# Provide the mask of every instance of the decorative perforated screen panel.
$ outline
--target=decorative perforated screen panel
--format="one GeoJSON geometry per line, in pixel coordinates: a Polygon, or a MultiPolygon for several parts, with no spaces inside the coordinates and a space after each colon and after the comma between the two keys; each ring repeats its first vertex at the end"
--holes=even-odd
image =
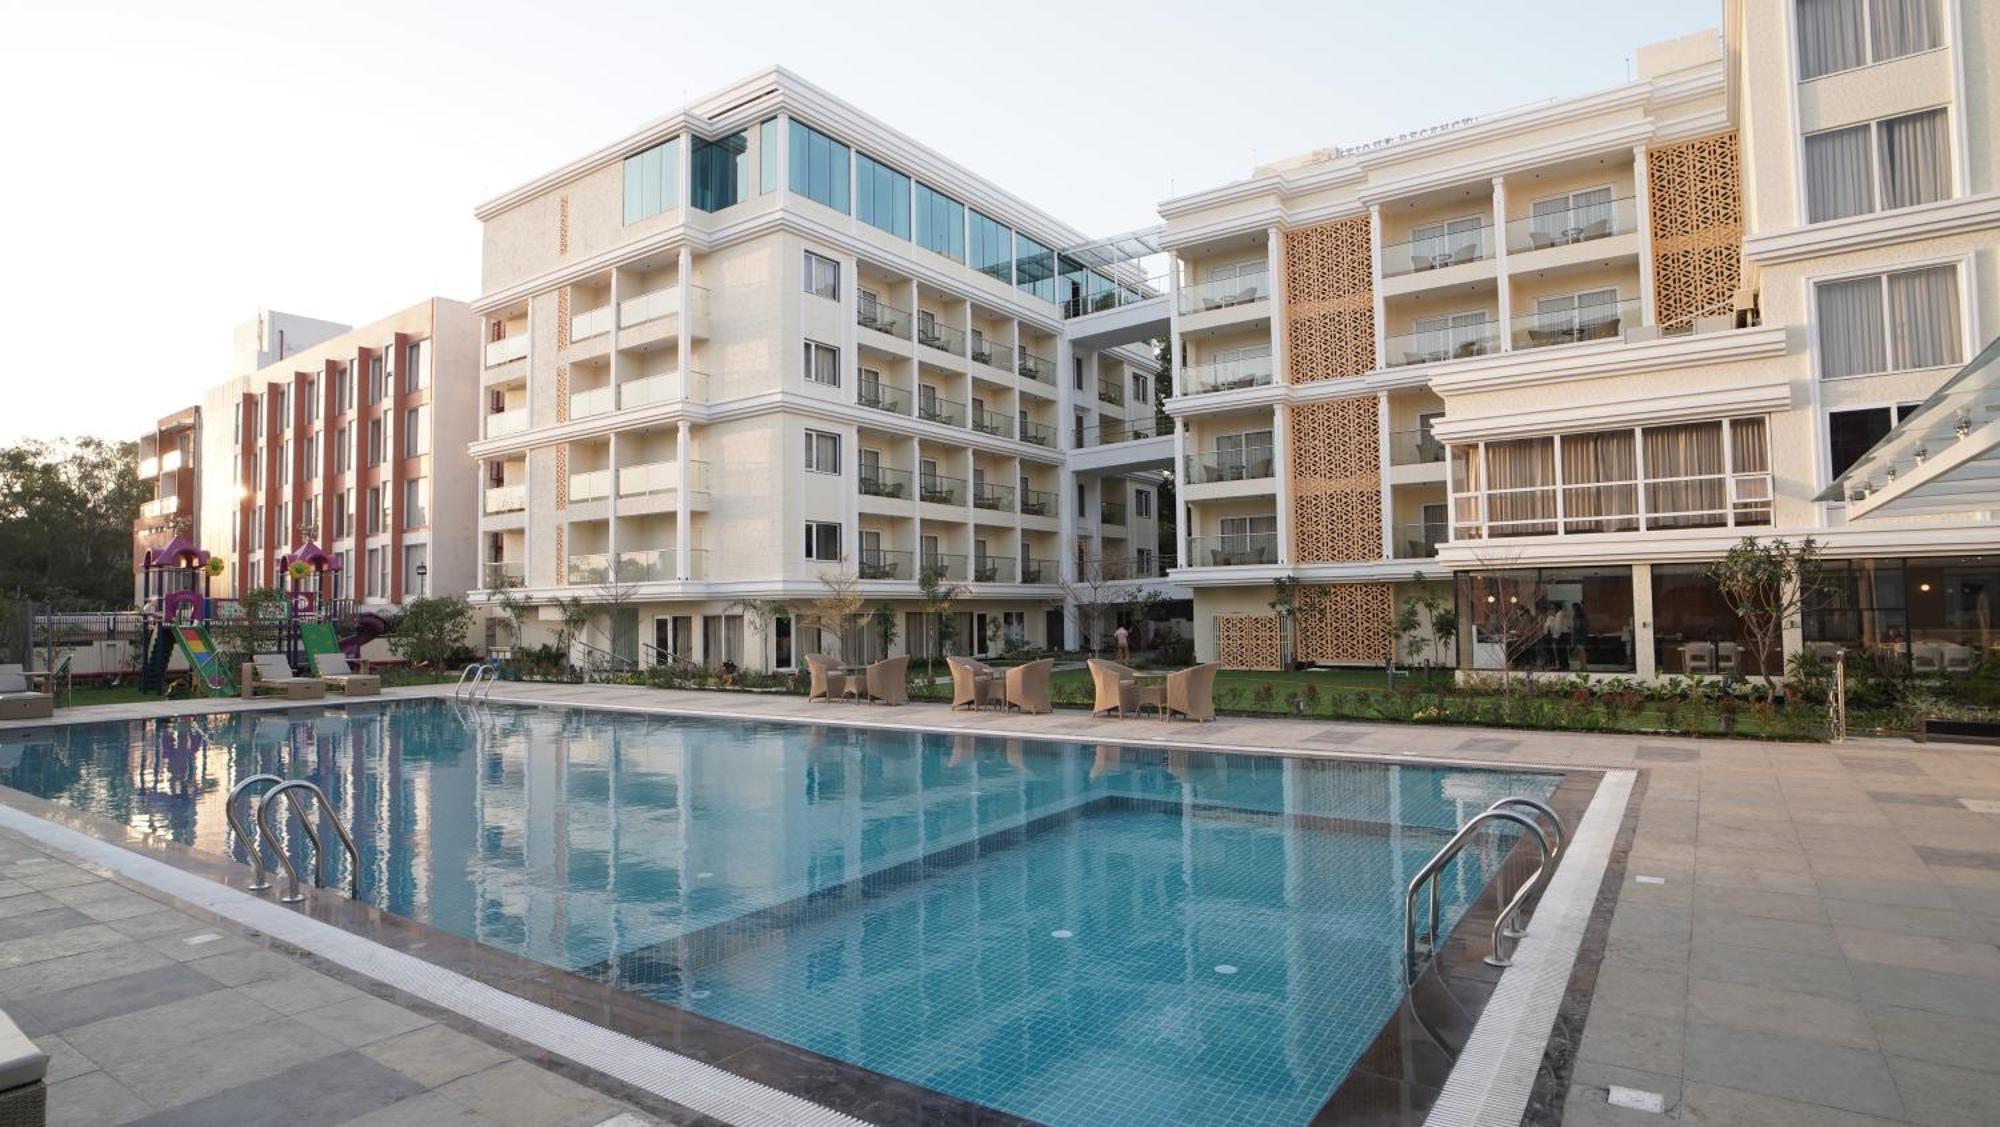
{"type": "Polygon", "coordinates": [[[1226,668],[1273,671],[1278,670],[1282,661],[1279,620],[1275,614],[1219,614],[1214,619],[1217,645],[1216,660],[1226,668]]]}
{"type": "Polygon", "coordinates": [[[1681,328],[1700,316],[1728,312],[1740,285],[1743,229],[1738,136],[1733,131],[1649,150],[1647,154],[1648,191],[1654,265],[1655,321],[1663,328],[1681,328]]]}
{"type": "Polygon", "coordinates": [[[1375,337],[1370,220],[1364,215],[1284,232],[1282,239],[1288,381],[1295,384],[1363,375],[1375,366],[1375,337]]]}
{"type": "Polygon", "coordinates": [[[1293,488],[1293,561],[1299,563],[1372,561],[1382,557],[1381,492],[1377,398],[1371,395],[1293,405],[1287,408],[1293,488]]]}
{"type": "Polygon", "coordinates": [[[1393,612],[1393,587],[1386,583],[1347,583],[1316,586],[1300,586],[1295,593],[1294,628],[1296,658],[1304,662],[1353,663],[1382,663],[1388,658],[1391,644],[1391,619],[1393,612]]]}

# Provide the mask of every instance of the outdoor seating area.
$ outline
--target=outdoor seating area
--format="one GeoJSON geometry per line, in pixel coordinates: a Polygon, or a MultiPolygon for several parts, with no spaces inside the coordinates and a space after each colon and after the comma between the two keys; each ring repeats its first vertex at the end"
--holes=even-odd
{"type": "Polygon", "coordinates": [[[5,1012],[0,1012],[0,1125],[27,1127],[44,1123],[46,1119],[46,1078],[50,1056],[27,1037],[5,1012]]]}
{"type": "Polygon", "coordinates": [[[1149,706],[1158,719],[1170,720],[1177,715],[1186,720],[1209,721],[1215,719],[1213,696],[1218,663],[1208,663],[1163,674],[1147,674],[1115,662],[1092,658],[1087,661],[1093,684],[1093,716],[1115,711],[1120,718],[1137,717],[1149,706]]]}
{"type": "Polygon", "coordinates": [[[860,666],[844,666],[824,654],[811,654],[806,657],[809,679],[808,700],[828,702],[850,700],[857,703],[900,705],[908,703],[907,677],[909,656],[903,655],[860,666]]]}
{"type": "Polygon", "coordinates": [[[242,664],[240,682],[242,696],[247,700],[259,695],[277,695],[294,700],[324,699],[329,683],[318,678],[296,676],[284,654],[268,653],[254,655],[253,661],[242,664]]]}
{"type": "Polygon", "coordinates": [[[315,675],[329,687],[348,697],[380,695],[381,689],[381,678],[377,675],[353,671],[344,654],[334,653],[327,654],[315,653],[309,655],[315,675]]]}
{"type": "Polygon", "coordinates": [[[0,665],[0,720],[25,720],[51,717],[54,712],[54,697],[52,693],[32,691],[21,664],[0,665]]]}

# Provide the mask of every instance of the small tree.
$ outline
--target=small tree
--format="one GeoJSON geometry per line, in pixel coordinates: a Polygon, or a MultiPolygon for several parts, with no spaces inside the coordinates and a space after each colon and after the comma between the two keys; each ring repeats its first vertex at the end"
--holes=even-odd
{"type": "MultiPolygon", "coordinates": [[[[777,619],[791,613],[791,605],[784,600],[772,599],[740,599],[731,604],[730,609],[739,612],[756,625],[758,636],[768,641],[773,634],[777,619]]],[[[687,660],[687,655],[676,655],[672,658],[682,661],[687,660]]]]}
{"type": "MultiPolygon", "coordinates": [[[[1404,600],[1394,618],[1392,626],[1397,642],[1415,656],[1418,641],[1424,644],[1424,665],[1427,681],[1433,669],[1440,664],[1444,648],[1454,639],[1457,632],[1457,617],[1450,601],[1440,595],[1434,587],[1427,584],[1418,587],[1417,592],[1404,600]]],[[[1422,575],[1412,576],[1419,584],[1423,583],[1422,575]]]]}
{"type": "Polygon", "coordinates": [[[1703,572],[1717,586],[1719,594],[1741,622],[1744,631],[1758,655],[1759,670],[1768,694],[1777,695],[1781,682],[1773,675],[1774,656],[1782,673],[1783,632],[1788,625],[1799,626],[1804,614],[1825,605],[1833,593],[1822,562],[1819,543],[1809,536],[1795,545],[1780,536],[1763,542],[1747,536],[1703,572]]]}
{"type": "Polygon", "coordinates": [[[1281,654],[1281,665],[1289,670],[1294,664],[1294,654],[1290,652],[1290,645],[1293,634],[1292,626],[1297,606],[1298,580],[1291,576],[1281,576],[1273,581],[1273,598],[1266,604],[1278,615],[1281,644],[1287,651],[1281,654]]]}
{"type": "Polygon", "coordinates": [[[810,605],[810,615],[816,626],[835,631],[843,660],[851,660],[846,651],[851,636],[865,616],[858,574],[838,571],[826,571],[820,577],[824,593],[810,605]]]}
{"type": "Polygon", "coordinates": [[[472,617],[470,605],[456,596],[411,599],[404,604],[401,615],[388,639],[391,650],[420,668],[442,668],[465,646],[472,617]]]}
{"type": "Polygon", "coordinates": [[[499,613],[509,624],[510,646],[518,651],[525,643],[524,630],[531,608],[527,601],[515,592],[512,586],[503,582],[487,590],[489,605],[497,608],[499,613]]]}
{"type": "Polygon", "coordinates": [[[882,655],[886,658],[897,637],[897,617],[894,609],[888,602],[879,602],[871,612],[870,623],[880,644],[882,655]]]}
{"type": "Polygon", "coordinates": [[[919,605],[926,622],[933,624],[935,636],[925,647],[925,685],[927,693],[933,680],[935,658],[947,635],[945,624],[954,605],[963,596],[964,588],[946,581],[941,568],[926,565],[919,573],[919,605]]]}
{"type": "Polygon", "coordinates": [[[575,664],[574,647],[577,643],[588,644],[585,634],[591,621],[596,615],[597,607],[579,594],[556,600],[556,605],[562,624],[562,650],[573,666],[575,664]]]}

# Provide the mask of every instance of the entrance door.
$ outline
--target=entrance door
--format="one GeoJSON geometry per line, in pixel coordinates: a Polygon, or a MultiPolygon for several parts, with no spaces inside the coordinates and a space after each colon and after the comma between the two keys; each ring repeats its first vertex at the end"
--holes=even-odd
{"type": "Polygon", "coordinates": [[[653,643],[656,648],[655,661],[660,662],[686,662],[692,660],[692,621],[688,615],[654,618],[654,636],[653,643]]]}
{"type": "Polygon", "coordinates": [[[638,608],[623,607],[615,609],[610,616],[611,653],[622,662],[636,665],[638,660],[638,608]]]}

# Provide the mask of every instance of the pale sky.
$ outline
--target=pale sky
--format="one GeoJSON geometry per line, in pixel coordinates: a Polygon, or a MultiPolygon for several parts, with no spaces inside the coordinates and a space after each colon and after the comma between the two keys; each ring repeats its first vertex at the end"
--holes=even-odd
{"type": "Polygon", "coordinates": [[[1155,222],[1158,200],[1247,176],[1253,163],[1622,83],[1635,46],[1715,26],[1720,0],[1316,0],[1136,3],[1066,0],[912,7],[763,0],[736,3],[496,2],[191,3],[14,0],[0,8],[0,217],[0,319],[10,354],[0,382],[0,442],[86,433],[129,439],[227,375],[231,329],[261,306],[349,323],[369,321],[431,295],[476,298],[480,246],[473,206],[761,67],[778,62],[1083,231],[1108,235],[1155,222]]]}

